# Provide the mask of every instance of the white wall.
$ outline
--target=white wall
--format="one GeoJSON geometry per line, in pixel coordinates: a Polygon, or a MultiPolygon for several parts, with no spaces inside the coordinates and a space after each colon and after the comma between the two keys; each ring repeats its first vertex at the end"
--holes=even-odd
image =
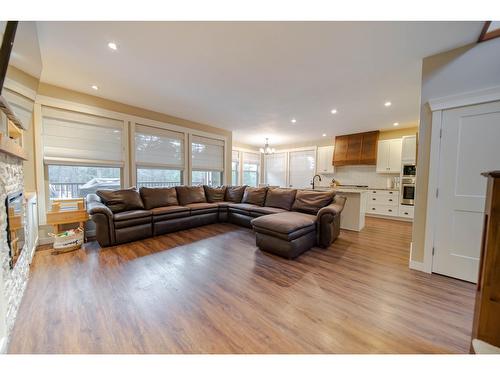
{"type": "Polygon", "coordinates": [[[430,141],[432,126],[430,110],[428,106],[429,100],[493,87],[500,86],[500,37],[483,43],[473,44],[423,59],[422,73],[421,108],[419,131],[419,140],[415,214],[413,234],[412,260],[422,263],[424,254],[425,226],[430,145],[430,141]]]}

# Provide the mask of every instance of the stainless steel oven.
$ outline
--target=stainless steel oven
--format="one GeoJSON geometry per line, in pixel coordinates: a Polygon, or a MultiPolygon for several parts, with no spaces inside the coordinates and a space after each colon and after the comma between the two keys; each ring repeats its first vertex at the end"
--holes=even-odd
{"type": "Polygon", "coordinates": [[[415,193],[415,178],[413,177],[404,177],[402,178],[401,189],[401,204],[405,205],[409,205],[413,206],[414,205],[415,193]]]}

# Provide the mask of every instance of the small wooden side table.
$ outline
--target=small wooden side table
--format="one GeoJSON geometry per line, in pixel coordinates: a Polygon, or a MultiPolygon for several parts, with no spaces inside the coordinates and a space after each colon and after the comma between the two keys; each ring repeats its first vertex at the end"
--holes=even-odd
{"type": "MultiPolygon", "coordinates": [[[[85,224],[88,219],[89,221],[89,216],[86,210],[84,198],[76,198],[72,199],[58,199],[52,200],[51,210],[47,212],[46,216],[48,225],[52,225],[56,235],[60,230],[60,225],[78,223],[80,227],[82,227],[84,231],[84,242],[86,241],[85,234],[85,224]]],[[[53,253],[58,254],[66,251],[54,250],[53,253]]],[[[73,249],[67,251],[71,251],[76,249],[73,249]]]]}

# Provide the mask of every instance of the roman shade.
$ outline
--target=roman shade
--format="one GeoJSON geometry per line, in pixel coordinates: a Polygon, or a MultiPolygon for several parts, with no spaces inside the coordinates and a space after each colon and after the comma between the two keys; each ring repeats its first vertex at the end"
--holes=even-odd
{"type": "Polygon", "coordinates": [[[309,187],[313,177],[315,173],[315,150],[305,150],[301,151],[296,151],[290,152],[289,157],[289,181],[290,187],[297,188],[304,188],[309,187]]]}
{"type": "Polygon", "coordinates": [[[265,181],[268,185],[273,186],[277,186],[286,187],[286,165],[287,153],[274,153],[276,154],[266,155],[265,158],[265,181]]]}
{"type": "Polygon", "coordinates": [[[224,169],[224,141],[210,138],[193,135],[191,138],[192,158],[192,169],[202,171],[218,171],[222,172],[224,169]]]}
{"type": "Polygon", "coordinates": [[[159,166],[178,169],[184,169],[184,134],[179,132],[141,125],[136,125],[135,130],[135,159],[137,164],[143,166],[159,166]]]}
{"type": "Polygon", "coordinates": [[[44,163],[49,164],[80,164],[117,165],[122,166],[124,162],[123,127],[123,121],[117,120],[49,107],[42,107],[42,134],[44,163]]]}

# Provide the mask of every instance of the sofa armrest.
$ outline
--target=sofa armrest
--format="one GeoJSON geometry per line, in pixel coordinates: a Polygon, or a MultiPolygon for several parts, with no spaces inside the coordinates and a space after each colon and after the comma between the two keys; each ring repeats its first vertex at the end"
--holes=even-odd
{"type": "Polygon", "coordinates": [[[340,215],[345,205],[346,197],[335,196],[333,203],[319,210],[317,216],[317,227],[318,236],[317,241],[319,246],[324,247],[328,247],[332,243],[333,243],[340,233],[340,215]]]}
{"type": "Polygon", "coordinates": [[[99,244],[103,247],[113,245],[115,241],[115,235],[113,217],[113,213],[107,206],[103,204],[100,198],[95,194],[88,194],[86,198],[87,211],[91,219],[96,224],[96,238],[99,244]]]}

